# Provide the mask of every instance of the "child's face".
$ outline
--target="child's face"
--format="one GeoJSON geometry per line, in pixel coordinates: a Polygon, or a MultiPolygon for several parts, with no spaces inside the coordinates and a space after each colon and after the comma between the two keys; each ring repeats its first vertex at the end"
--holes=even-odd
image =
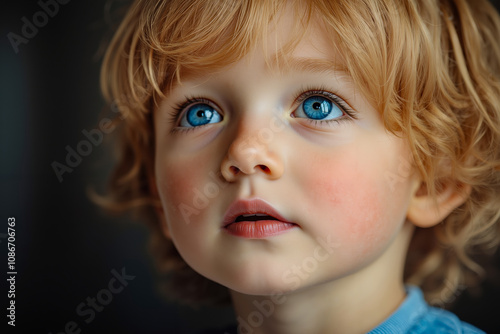
{"type": "MultiPolygon", "coordinates": [[[[394,245],[399,236],[416,183],[408,171],[409,152],[403,141],[387,132],[378,113],[355,87],[345,73],[305,66],[291,69],[284,65],[278,70],[267,65],[261,48],[257,48],[244,59],[215,73],[202,73],[184,78],[182,85],[177,85],[155,112],[156,154],[155,174],[169,234],[182,257],[192,268],[208,278],[237,291],[248,294],[266,294],[305,287],[322,282],[333,281],[350,274],[361,273],[368,266],[387,266],[387,253],[401,251],[394,245]],[[251,238],[230,234],[223,226],[224,215],[234,200],[260,198],[271,205],[287,220],[297,225],[281,233],[251,238]],[[177,105],[185,103],[188,98],[194,100],[181,113],[175,125],[170,121],[177,105]],[[341,98],[338,107],[331,101],[331,93],[341,98]],[[206,125],[194,127],[188,123],[201,124],[208,121],[206,125]],[[294,98],[302,95],[303,102],[294,98]]],[[[321,30],[312,28],[291,55],[300,64],[318,64],[335,61],[335,54],[327,36],[321,30]]],[[[293,20],[279,23],[277,35],[270,35],[268,49],[270,57],[274,54],[274,36],[284,42],[293,20]]]]}

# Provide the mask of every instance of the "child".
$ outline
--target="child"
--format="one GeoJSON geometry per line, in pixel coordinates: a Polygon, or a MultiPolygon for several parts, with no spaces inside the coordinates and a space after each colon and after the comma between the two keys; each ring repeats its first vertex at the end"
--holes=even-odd
{"type": "Polygon", "coordinates": [[[138,0],[133,3],[105,55],[101,80],[105,97],[119,107],[121,154],[111,181],[109,208],[135,210],[152,226],[152,249],[161,267],[171,273],[170,290],[183,300],[194,303],[233,301],[240,333],[415,333],[432,332],[477,333],[482,332],[446,311],[427,305],[443,306],[484,272],[473,256],[494,251],[500,240],[500,43],[500,18],[488,1],[442,0],[232,1],[176,0],[166,1],[138,0]]]}

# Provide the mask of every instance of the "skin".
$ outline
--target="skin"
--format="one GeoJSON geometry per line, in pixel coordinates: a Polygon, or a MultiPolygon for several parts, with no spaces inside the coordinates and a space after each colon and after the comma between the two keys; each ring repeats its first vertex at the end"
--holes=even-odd
{"type": "MultiPolygon", "coordinates": [[[[278,69],[266,63],[276,52],[276,44],[269,42],[267,55],[257,48],[240,61],[217,72],[188,76],[167,95],[154,114],[156,143],[155,172],[157,190],[162,202],[165,232],[172,241],[185,261],[200,274],[229,288],[239,320],[248,323],[254,333],[357,333],[369,331],[391,314],[405,298],[402,274],[406,254],[414,223],[407,219],[410,208],[415,215],[428,204],[413,208],[420,181],[412,172],[401,172],[410,160],[410,153],[403,140],[387,132],[379,115],[344,72],[278,69]],[[269,203],[287,219],[300,225],[283,234],[263,239],[243,239],[224,232],[221,225],[224,214],[234,199],[260,198],[269,203]],[[293,100],[296,93],[306,91],[312,87],[324,89],[338,96],[354,110],[355,118],[346,115],[337,122],[312,122],[296,116],[300,103],[293,100]],[[193,96],[210,99],[222,117],[222,121],[187,130],[172,121],[176,105],[193,96]],[[397,182],[390,182],[386,175],[398,175],[397,182]],[[267,305],[268,312],[260,311],[256,305],[267,305]],[[252,312],[260,312],[262,320],[252,317],[252,312]]],[[[317,61],[334,61],[338,58],[322,30],[310,28],[290,57],[317,61]]],[[[293,20],[287,20],[285,14],[268,41],[286,41],[293,20]]]]}

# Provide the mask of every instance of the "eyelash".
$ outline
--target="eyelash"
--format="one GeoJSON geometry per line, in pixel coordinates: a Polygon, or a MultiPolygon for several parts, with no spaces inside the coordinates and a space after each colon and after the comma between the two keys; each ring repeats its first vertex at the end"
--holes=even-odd
{"type": "Polygon", "coordinates": [[[346,121],[356,120],[357,118],[355,110],[350,107],[350,105],[345,102],[346,101],[335,94],[329,92],[326,88],[320,87],[309,87],[300,90],[296,95],[295,93],[294,104],[298,106],[294,110],[294,111],[308,98],[314,96],[322,96],[330,100],[346,114],[346,115],[339,118],[328,120],[319,120],[304,118],[303,119],[311,124],[318,126],[319,125],[332,125],[337,124],[341,122],[346,121]]]}
{"type": "MultiPolygon", "coordinates": [[[[203,97],[197,97],[191,96],[193,97],[186,97],[185,101],[176,104],[173,108],[174,112],[171,115],[169,122],[173,125],[170,132],[174,133],[182,131],[187,133],[201,127],[206,126],[204,125],[193,127],[179,127],[177,124],[184,110],[193,105],[197,103],[202,103],[210,105],[215,107],[217,105],[212,101],[203,97]]],[[[215,108],[218,109],[220,108],[215,108]]]]}
{"type": "MultiPolygon", "coordinates": [[[[293,104],[298,106],[294,110],[294,111],[308,98],[314,96],[322,96],[328,98],[342,110],[347,115],[336,119],[326,120],[318,120],[303,118],[306,121],[317,126],[322,124],[333,125],[344,121],[357,119],[355,111],[341,98],[322,87],[317,87],[315,88],[310,88],[302,89],[294,95],[293,104]]],[[[171,132],[173,133],[182,131],[187,132],[192,131],[205,125],[194,127],[179,127],[177,124],[182,114],[188,107],[197,103],[202,103],[214,106],[217,106],[214,102],[204,97],[196,97],[192,96],[190,97],[186,97],[185,101],[178,103],[173,107],[174,111],[171,115],[169,122],[173,125],[171,132]]]]}

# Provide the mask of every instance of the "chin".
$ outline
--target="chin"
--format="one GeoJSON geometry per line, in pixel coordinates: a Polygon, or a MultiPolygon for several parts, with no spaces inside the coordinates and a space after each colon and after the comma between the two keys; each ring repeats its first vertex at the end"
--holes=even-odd
{"type": "Polygon", "coordinates": [[[272,296],[285,294],[292,291],[284,289],[282,286],[276,285],[265,285],[257,284],[253,285],[249,284],[237,284],[231,285],[226,285],[230,290],[240,294],[248,295],[253,296],[272,296]]]}
{"type": "MultiPolygon", "coordinates": [[[[244,275],[240,272],[231,277],[226,277],[223,279],[215,281],[225,286],[231,290],[240,294],[260,296],[271,296],[279,294],[285,294],[302,288],[307,282],[294,282],[298,284],[292,285],[283,279],[282,275],[270,275],[266,273],[268,275],[262,275],[266,272],[260,272],[260,275],[244,275]]],[[[254,271],[258,273],[255,269],[254,271]]]]}

